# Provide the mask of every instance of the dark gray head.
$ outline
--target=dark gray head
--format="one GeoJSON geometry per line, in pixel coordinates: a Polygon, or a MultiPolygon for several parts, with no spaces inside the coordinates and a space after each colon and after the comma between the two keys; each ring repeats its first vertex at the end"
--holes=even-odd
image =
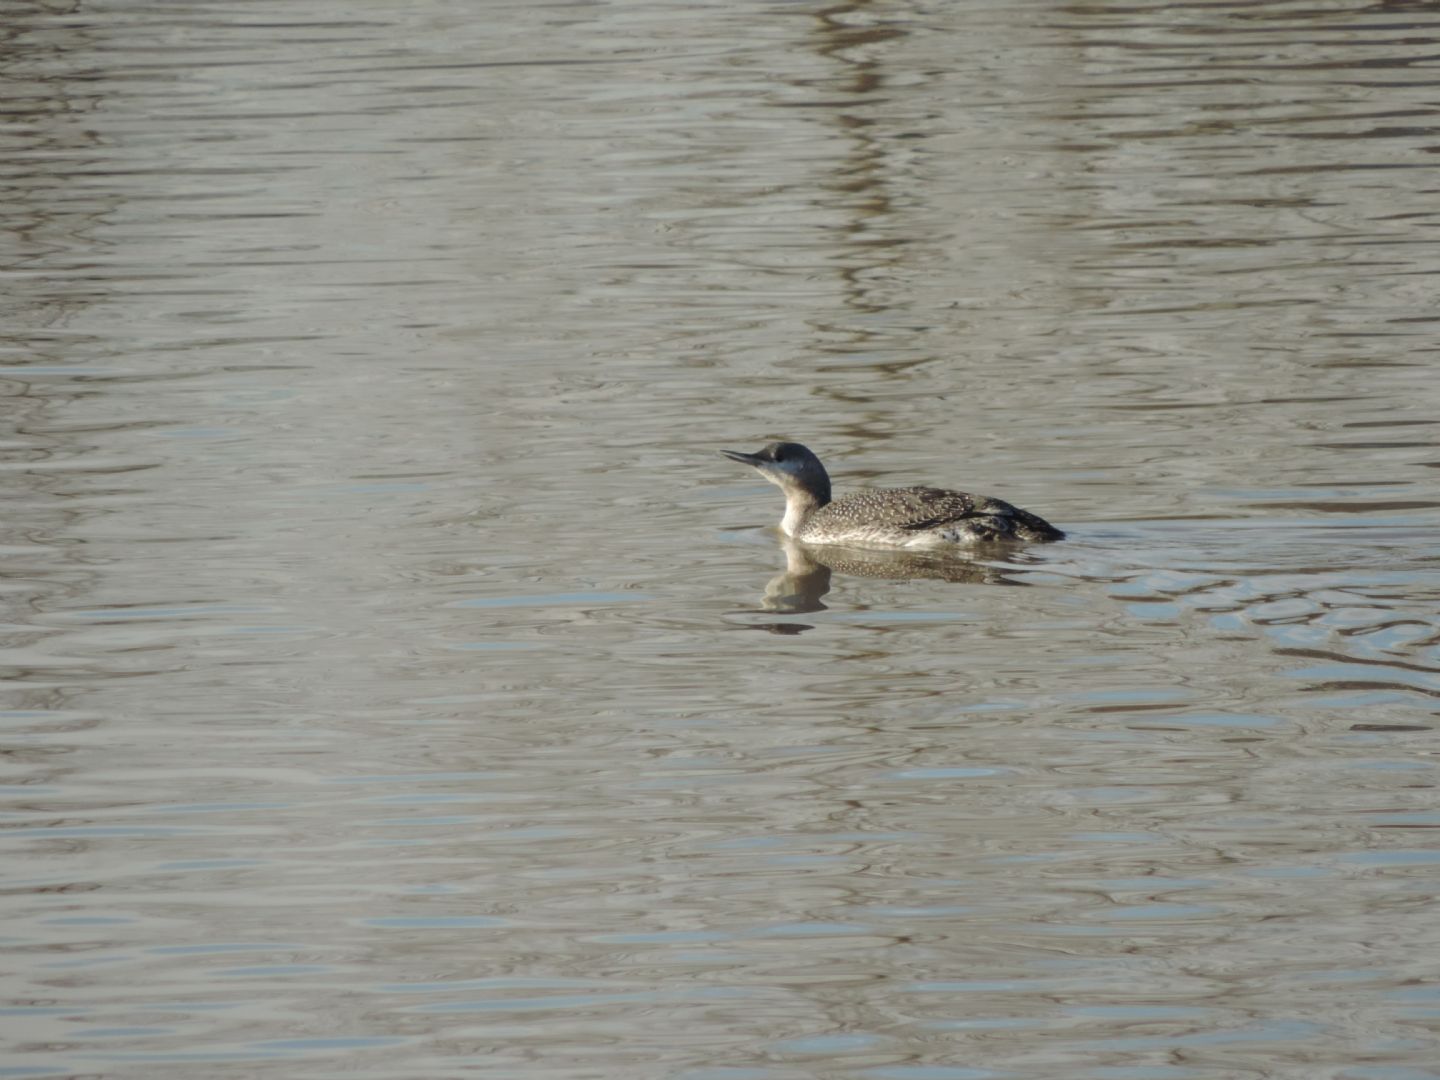
{"type": "Polygon", "coordinates": [[[831,483],[828,474],[819,459],[806,446],[791,442],[773,442],[754,454],[731,451],[721,451],[726,457],[752,466],[766,479],[785,490],[788,502],[798,495],[817,507],[827,505],[831,499],[831,483]]]}

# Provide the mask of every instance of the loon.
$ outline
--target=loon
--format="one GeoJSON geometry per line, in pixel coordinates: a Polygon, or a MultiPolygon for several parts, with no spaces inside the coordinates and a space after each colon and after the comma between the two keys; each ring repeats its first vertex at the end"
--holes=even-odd
{"type": "Polygon", "coordinates": [[[1037,516],[995,498],[924,486],[867,490],[832,502],[830,477],[816,455],[803,445],[791,442],[773,442],[754,454],[723,450],[724,456],[751,466],[785,493],[787,506],[779,528],[786,536],[810,544],[847,544],[908,549],[942,549],[947,547],[1013,541],[1049,542],[1063,539],[1064,533],[1037,516]]]}

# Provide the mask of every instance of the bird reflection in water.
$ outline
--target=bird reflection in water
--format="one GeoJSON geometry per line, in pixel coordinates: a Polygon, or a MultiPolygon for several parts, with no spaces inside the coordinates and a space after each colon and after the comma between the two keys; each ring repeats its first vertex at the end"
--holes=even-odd
{"type": "MultiPolygon", "coordinates": [[[[1027,584],[1014,578],[1025,571],[1013,566],[1001,567],[953,555],[943,556],[891,550],[875,550],[806,546],[787,538],[781,538],[786,560],[786,569],[769,580],[760,601],[760,613],[799,614],[828,610],[822,598],[831,591],[833,575],[899,580],[928,579],[954,583],[1019,586],[1027,584]]],[[[749,624],[749,628],[779,634],[795,635],[814,627],[806,623],[765,622],[749,624]]]]}

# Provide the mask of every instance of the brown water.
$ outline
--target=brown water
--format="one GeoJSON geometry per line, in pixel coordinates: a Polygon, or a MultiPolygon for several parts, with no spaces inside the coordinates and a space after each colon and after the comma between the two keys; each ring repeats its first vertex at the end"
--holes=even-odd
{"type": "Polygon", "coordinates": [[[3,453],[6,1025],[1,1077],[1009,1080],[1408,1079],[1440,1076],[1440,865],[1436,709],[1440,693],[1440,376],[1440,7],[1420,2],[1224,2],[552,3],[10,0],[3,24],[3,453]],[[824,455],[841,486],[926,481],[998,494],[1064,525],[1069,541],[898,580],[868,566],[785,564],[776,492],[715,451],[799,437],[824,455]]]}

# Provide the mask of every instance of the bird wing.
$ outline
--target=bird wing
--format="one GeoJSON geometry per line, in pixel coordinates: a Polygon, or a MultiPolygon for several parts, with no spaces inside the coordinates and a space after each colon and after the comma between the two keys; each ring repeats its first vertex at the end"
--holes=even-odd
{"type": "Polygon", "coordinates": [[[925,487],[912,487],[860,492],[828,505],[822,513],[839,517],[870,521],[903,530],[921,530],[970,518],[994,515],[1014,511],[1009,505],[990,498],[957,491],[925,487]]]}
{"type": "Polygon", "coordinates": [[[966,542],[1015,540],[1059,540],[1065,533],[1036,516],[997,498],[952,490],[918,486],[905,488],[862,491],[826,505],[804,521],[804,532],[813,538],[831,536],[853,541],[908,545],[904,535],[934,530],[939,537],[966,542]]]}
{"type": "Polygon", "coordinates": [[[904,489],[915,508],[916,518],[905,522],[902,527],[908,530],[921,530],[975,518],[999,516],[1012,512],[1014,508],[998,500],[963,492],[925,487],[904,489]]]}

